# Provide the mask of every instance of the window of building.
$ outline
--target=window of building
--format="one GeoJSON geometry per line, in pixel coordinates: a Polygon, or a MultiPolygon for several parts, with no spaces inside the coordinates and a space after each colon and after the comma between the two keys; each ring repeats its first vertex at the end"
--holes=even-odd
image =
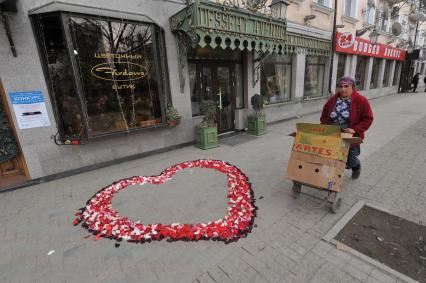
{"type": "Polygon", "coordinates": [[[380,64],[381,59],[377,58],[374,58],[373,61],[372,71],[370,83],[370,89],[373,89],[378,87],[379,72],[380,64]]]}
{"type": "Polygon", "coordinates": [[[390,74],[391,70],[392,60],[384,60],[386,61],[385,66],[383,80],[383,87],[386,87],[390,86],[390,74]]]}
{"type": "Polygon", "coordinates": [[[321,5],[328,7],[332,8],[330,7],[332,7],[331,4],[331,0],[313,0],[313,2],[318,4],[321,5]]]}
{"type": "Polygon", "coordinates": [[[367,22],[369,24],[374,25],[375,21],[375,17],[376,11],[375,7],[371,5],[372,6],[368,5],[369,0],[368,2],[367,0],[367,6],[365,12],[365,22],[367,22]]]}
{"type": "Polygon", "coordinates": [[[388,8],[384,7],[382,7],[376,14],[376,25],[380,31],[388,32],[389,26],[389,13],[390,15],[388,8]]]}
{"type": "Polygon", "coordinates": [[[344,12],[345,16],[349,17],[356,18],[357,14],[357,0],[345,0],[344,5],[344,12]]]}
{"type": "Polygon", "coordinates": [[[357,59],[356,70],[355,74],[356,88],[359,90],[363,90],[364,88],[365,83],[366,71],[367,61],[368,57],[362,56],[358,56],[357,59]]]}
{"type": "Polygon", "coordinates": [[[400,76],[401,74],[402,63],[401,61],[397,61],[395,67],[395,68],[392,84],[393,86],[398,85],[400,76]]]}
{"type": "Polygon", "coordinates": [[[304,86],[304,98],[307,99],[311,98],[320,97],[324,95],[324,86],[325,64],[326,58],[318,56],[307,56],[306,59],[305,71],[304,86]]]}
{"type": "Polygon", "coordinates": [[[50,86],[51,96],[60,135],[83,135],[88,138],[125,131],[129,131],[162,124],[164,119],[166,77],[167,73],[158,60],[165,57],[163,41],[164,36],[160,28],[152,24],[79,15],[55,13],[33,16],[45,68],[50,86]]]}
{"type": "Polygon", "coordinates": [[[271,104],[289,101],[291,100],[292,61],[292,57],[289,55],[285,55],[271,54],[265,58],[262,62],[261,77],[261,95],[264,97],[267,104],[271,104]]]}
{"type": "Polygon", "coordinates": [[[337,73],[336,76],[336,87],[337,87],[339,79],[345,75],[345,67],[346,61],[348,57],[348,56],[343,54],[339,54],[338,57],[337,73]]]}

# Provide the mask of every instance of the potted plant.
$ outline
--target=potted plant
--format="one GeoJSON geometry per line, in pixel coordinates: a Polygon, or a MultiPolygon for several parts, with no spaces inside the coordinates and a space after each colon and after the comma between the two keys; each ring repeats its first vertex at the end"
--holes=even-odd
{"type": "Polygon", "coordinates": [[[264,101],[263,97],[259,94],[255,94],[251,99],[251,104],[253,109],[253,113],[248,116],[248,133],[253,135],[257,135],[258,136],[266,133],[266,117],[263,111],[264,107],[264,101]]]}
{"type": "Polygon", "coordinates": [[[176,109],[170,104],[169,103],[166,109],[166,120],[169,127],[174,127],[178,125],[180,123],[181,117],[176,109]]]}
{"type": "Polygon", "coordinates": [[[196,147],[203,149],[208,149],[218,147],[217,126],[215,122],[216,108],[216,102],[212,100],[208,100],[200,102],[200,112],[204,117],[201,123],[196,126],[196,147]]]}

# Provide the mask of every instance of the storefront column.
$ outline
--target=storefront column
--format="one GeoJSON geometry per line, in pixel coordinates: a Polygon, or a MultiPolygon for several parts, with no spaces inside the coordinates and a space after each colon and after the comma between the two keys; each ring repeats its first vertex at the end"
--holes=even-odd
{"type": "Polygon", "coordinates": [[[373,61],[374,58],[372,57],[368,57],[367,62],[366,70],[366,74],[364,74],[364,90],[369,90],[370,88],[371,77],[372,73],[373,61]]]}
{"type": "MultiPolygon", "coordinates": [[[[349,63],[349,68],[348,73],[351,77],[355,78],[356,71],[357,59],[357,55],[355,55],[347,57],[351,59],[347,60],[349,63]]],[[[346,70],[346,67],[345,68],[346,70]]]]}
{"type": "Polygon", "coordinates": [[[385,67],[386,61],[385,59],[381,59],[380,62],[379,69],[378,80],[378,84],[377,88],[382,88],[383,86],[383,82],[385,67]]]}
{"type": "MultiPolygon", "coordinates": [[[[331,92],[335,94],[336,88],[337,79],[339,79],[339,78],[336,78],[337,74],[338,63],[339,55],[336,53],[334,53],[333,56],[333,64],[332,73],[331,88],[331,92]]],[[[327,60],[326,69],[328,68],[329,70],[330,62],[332,60],[327,60]]],[[[325,73],[327,74],[326,77],[327,77],[326,82],[329,82],[329,75],[331,75],[327,72],[325,73]]],[[[345,68],[346,70],[346,67],[345,68]]]]}
{"type": "Polygon", "coordinates": [[[292,92],[296,101],[303,101],[304,87],[305,67],[306,57],[304,53],[299,51],[301,50],[297,50],[296,54],[293,56],[292,61],[292,65],[294,69],[292,79],[292,92]]]}

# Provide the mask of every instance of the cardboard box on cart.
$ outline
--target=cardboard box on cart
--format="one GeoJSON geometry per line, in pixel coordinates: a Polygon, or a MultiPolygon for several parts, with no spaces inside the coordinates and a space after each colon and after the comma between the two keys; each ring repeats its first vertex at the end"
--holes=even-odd
{"type": "Polygon", "coordinates": [[[349,149],[351,144],[361,142],[361,139],[357,137],[352,137],[352,134],[342,133],[339,126],[304,123],[297,123],[297,133],[291,135],[295,137],[291,156],[287,168],[287,178],[294,181],[314,187],[325,189],[337,192],[341,192],[343,174],[345,167],[349,149]]]}

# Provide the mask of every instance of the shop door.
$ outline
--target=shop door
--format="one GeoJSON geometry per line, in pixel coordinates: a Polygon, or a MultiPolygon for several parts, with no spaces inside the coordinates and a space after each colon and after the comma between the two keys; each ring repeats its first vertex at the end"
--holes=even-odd
{"type": "Polygon", "coordinates": [[[235,106],[234,102],[235,98],[234,68],[234,64],[212,63],[199,63],[197,67],[197,72],[199,73],[198,80],[199,78],[198,85],[200,88],[202,99],[210,99],[215,101],[217,106],[216,111],[216,121],[218,128],[218,133],[228,132],[234,130],[234,114],[235,106]]]}
{"type": "Polygon", "coordinates": [[[15,128],[13,127],[10,112],[8,109],[6,98],[2,83],[0,82],[0,127],[2,127],[0,131],[2,134],[0,138],[0,189],[13,186],[18,184],[23,183],[27,180],[28,173],[23,156],[22,156],[20,147],[17,138],[15,128]],[[11,137],[15,144],[16,142],[16,147],[9,144],[11,137]],[[16,155],[12,153],[16,152],[15,147],[19,151],[16,155]]]}

